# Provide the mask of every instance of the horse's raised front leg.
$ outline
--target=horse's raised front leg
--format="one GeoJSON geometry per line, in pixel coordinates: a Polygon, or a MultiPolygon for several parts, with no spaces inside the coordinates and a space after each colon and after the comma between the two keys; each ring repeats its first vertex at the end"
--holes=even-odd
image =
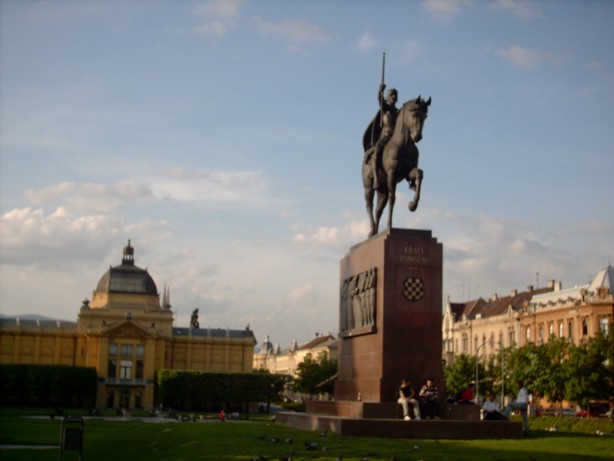
{"type": "Polygon", "coordinates": [[[413,212],[417,209],[420,198],[421,187],[423,176],[423,171],[418,168],[414,168],[410,173],[408,179],[410,183],[410,189],[416,190],[415,191],[413,199],[409,204],[408,207],[411,212],[413,212]]]}

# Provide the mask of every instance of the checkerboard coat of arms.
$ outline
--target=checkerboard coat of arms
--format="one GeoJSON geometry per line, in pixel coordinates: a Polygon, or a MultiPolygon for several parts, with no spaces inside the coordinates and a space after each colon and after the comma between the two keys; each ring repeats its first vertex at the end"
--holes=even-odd
{"type": "Polygon", "coordinates": [[[416,302],[420,300],[424,295],[424,284],[421,278],[417,277],[407,277],[404,282],[403,287],[403,293],[406,298],[411,302],[416,302]]]}

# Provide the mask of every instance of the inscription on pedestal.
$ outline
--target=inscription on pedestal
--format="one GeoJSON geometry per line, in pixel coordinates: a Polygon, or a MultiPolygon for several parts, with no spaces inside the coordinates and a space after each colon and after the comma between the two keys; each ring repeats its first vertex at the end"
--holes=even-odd
{"type": "Polygon", "coordinates": [[[429,261],[424,248],[415,246],[405,246],[399,258],[399,262],[402,264],[406,264],[411,266],[416,265],[425,265],[429,263],[429,261]]]}

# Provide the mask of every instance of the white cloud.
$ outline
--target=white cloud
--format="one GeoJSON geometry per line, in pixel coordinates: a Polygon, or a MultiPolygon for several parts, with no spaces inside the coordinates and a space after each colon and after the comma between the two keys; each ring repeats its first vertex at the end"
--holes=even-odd
{"type": "Polygon", "coordinates": [[[252,205],[258,203],[264,206],[268,202],[273,202],[266,195],[268,188],[267,180],[260,171],[208,171],[202,170],[198,171],[179,168],[171,170],[165,176],[150,179],[152,189],[157,197],[168,200],[201,204],[212,206],[225,206],[229,204],[235,204],[244,205],[248,203],[252,205]]]}
{"type": "Polygon", "coordinates": [[[194,14],[199,16],[201,15],[230,18],[234,18],[239,16],[241,8],[246,1],[241,0],[211,0],[196,6],[194,14]]]}
{"type": "Polygon", "coordinates": [[[356,45],[356,49],[360,52],[365,53],[370,51],[374,49],[378,44],[378,40],[369,32],[365,32],[358,40],[356,45]]]}
{"type": "Polygon", "coordinates": [[[61,203],[63,208],[86,213],[107,213],[116,210],[127,203],[154,198],[149,186],[130,180],[125,180],[111,184],[106,184],[65,182],[37,189],[29,189],[25,191],[25,196],[31,204],[38,205],[61,203]]]}
{"type": "Polygon", "coordinates": [[[316,297],[314,288],[314,284],[308,284],[298,288],[291,291],[288,295],[288,300],[292,303],[304,302],[305,300],[309,302],[313,302],[314,298],[316,297]]]}
{"type": "Polygon", "coordinates": [[[217,37],[223,37],[233,24],[225,21],[216,20],[214,21],[209,21],[202,24],[191,29],[191,33],[198,35],[207,35],[217,37]]]}
{"type": "Polygon", "coordinates": [[[9,211],[0,217],[0,240],[2,244],[0,248],[1,259],[4,264],[23,264],[40,263],[57,259],[61,261],[77,259],[92,253],[92,246],[98,249],[102,248],[110,235],[121,233],[124,224],[120,218],[102,215],[96,215],[76,216],[72,215],[64,208],[59,208],[48,214],[40,209],[22,208],[9,211]]]}
{"type": "Polygon", "coordinates": [[[472,1],[470,0],[425,0],[422,4],[426,11],[438,20],[445,21],[449,20],[452,15],[458,13],[463,6],[471,5],[472,1]]]}
{"type": "Polygon", "coordinates": [[[232,170],[209,171],[205,170],[189,170],[182,168],[173,168],[154,176],[128,180],[122,180],[111,184],[64,182],[37,189],[27,189],[24,195],[31,205],[46,207],[61,207],[71,212],[84,214],[101,213],[111,213],[129,205],[141,202],[165,202],[172,201],[182,203],[189,203],[216,208],[234,204],[243,205],[248,204],[266,207],[280,202],[267,196],[268,184],[266,177],[260,171],[232,170]]]}
{"type": "Polygon", "coordinates": [[[497,0],[490,8],[497,10],[507,11],[520,18],[524,20],[528,20],[534,18],[542,16],[541,12],[536,9],[533,5],[526,1],[518,0],[497,0]]]}
{"type": "Polygon", "coordinates": [[[334,227],[320,226],[313,228],[302,229],[302,226],[296,226],[293,240],[294,243],[302,246],[316,248],[339,249],[353,242],[360,241],[364,239],[369,233],[369,226],[366,220],[363,219],[359,220],[351,220],[346,224],[340,227],[334,227]]]}
{"type": "Polygon", "coordinates": [[[240,15],[240,10],[245,1],[239,0],[211,0],[197,6],[194,11],[194,16],[205,16],[207,19],[199,25],[192,28],[191,33],[198,35],[205,35],[220,38],[226,35],[227,32],[237,24],[237,19],[240,15]]]}
{"type": "Polygon", "coordinates": [[[295,43],[307,44],[320,43],[324,43],[330,39],[330,35],[317,26],[306,21],[300,20],[288,20],[276,22],[270,22],[261,17],[254,17],[254,20],[260,32],[265,35],[273,35],[285,40],[295,43]]]}
{"type": "Polygon", "coordinates": [[[517,46],[510,46],[509,48],[498,50],[496,54],[508,60],[514,64],[530,68],[532,68],[547,62],[554,62],[555,58],[553,54],[548,52],[539,52],[517,46]]]}

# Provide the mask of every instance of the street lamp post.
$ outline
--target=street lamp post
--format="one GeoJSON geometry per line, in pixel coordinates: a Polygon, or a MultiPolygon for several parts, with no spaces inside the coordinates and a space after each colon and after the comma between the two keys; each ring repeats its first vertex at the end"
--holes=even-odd
{"type": "Polygon", "coordinates": [[[502,341],[499,342],[502,357],[501,361],[502,375],[502,381],[501,400],[501,408],[504,408],[505,382],[505,351],[504,346],[502,341]]]}
{"type": "Polygon", "coordinates": [[[475,373],[476,379],[475,377],[476,387],[476,395],[475,399],[476,405],[479,405],[479,354],[478,354],[481,348],[485,346],[487,344],[484,342],[479,346],[477,347],[476,352],[476,366],[475,373]]]}

